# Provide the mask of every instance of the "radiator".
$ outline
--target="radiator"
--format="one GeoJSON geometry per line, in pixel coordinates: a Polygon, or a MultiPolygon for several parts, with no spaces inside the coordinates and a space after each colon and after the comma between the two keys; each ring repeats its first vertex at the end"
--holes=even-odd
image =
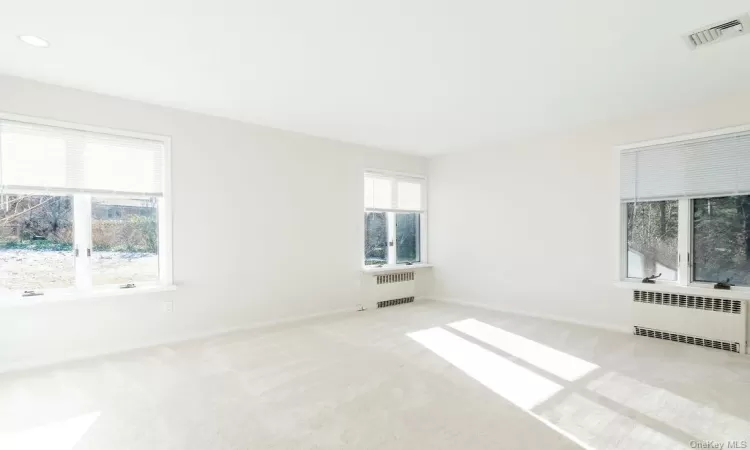
{"type": "Polygon", "coordinates": [[[369,277],[368,288],[371,304],[376,305],[379,307],[393,306],[414,301],[415,291],[415,274],[412,270],[408,272],[402,272],[386,274],[380,274],[369,277]]]}
{"type": "Polygon", "coordinates": [[[747,301],[694,295],[636,290],[633,295],[634,334],[642,336],[707,347],[744,354],[746,351],[747,301]]]}

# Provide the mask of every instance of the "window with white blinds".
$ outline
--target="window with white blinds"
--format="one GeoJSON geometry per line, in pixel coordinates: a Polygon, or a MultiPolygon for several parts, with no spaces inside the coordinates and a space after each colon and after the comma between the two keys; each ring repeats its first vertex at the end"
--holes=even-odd
{"type": "Polygon", "coordinates": [[[364,172],[364,220],[365,224],[364,249],[364,266],[374,266],[421,263],[426,262],[426,226],[425,215],[426,205],[425,180],[421,178],[380,172],[364,172]]]}
{"type": "Polygon", "coordinates": [[[168,188],[169,172],[169,139],[128,132],[119,132],[82,125],[69,124],[0,113],[0,304],[8,298],[12,301],[45,295],[63,295],[67,297],[93,292],[110,292],[114,289],[153,288],[172,284],[171,232],[172,228],[171,201],[168,188]]]}
{"type": "Polygon", "coordinates": [[[728,289],[734,286],[750,288],[750,125],[675,138],[671,138],[620,148],[621,256],[621,279],[652,280],[656,282],[712,289],[728,289]]]}
{"type": "Polygon", "coordinates": [[[715,136],[699,138],[622,150],[620,158],[620,197],[623,202],[675,199],[689,197],[705,197],[750,194],[750,136],[750,132],[744,131],[715,136]]]}
{"type": "Polygon", "coordinates": [[[165,146],[163,141],[145,139],[9,120],[0,120],[0,189],[65,193],[120,194],[159,197],[164,193],[165,146]]]}

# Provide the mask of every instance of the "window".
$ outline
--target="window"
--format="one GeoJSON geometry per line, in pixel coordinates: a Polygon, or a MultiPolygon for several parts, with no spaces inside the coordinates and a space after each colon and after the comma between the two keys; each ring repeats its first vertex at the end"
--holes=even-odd
{"type": "Polygon", "coordinates": [[[75,269],[73,253],[73,200],[71,196],[29,195],[0,195],[0,290],[40,290],[56,288],[68,288],[75,285],[75,269]]]}
{"type": "Polygon", "coordinates": [[[32,119],[0,116],[0,295],[45,295],[55,289],[82,290],[111,287],[134,287],[171,283],[169,236],[170,228],[169,206],[165,195],[168,143],[166,139],[105,132],[75,125],[40,122],[32,119]]]}
{"type": "Polygon", "coordinates": [[[424,261],[423,253],[425,204],[424,180],[420,178],[367,172],[364,180],[365,210],[364,265],[409,264],[424,261]]]}
{"type": "Polygon", "coordinates": [[[727,281],[732,284],[750,286],[750,195],[699,199],[693,200],[693,272],[695,281],[710,282],[727,281]]]}
{"type": "Polygon", "coordinates": [[[420,262],[420,213],[395,213],[396,241],[396,263],[420,262]]]}
{"type": "Polygon", "coordinates": [[[750,287],[750,176],[750,126],[686,137],[663,140],[652,144],[642,144],[621,149],[620,166],[621,196],[623,220],[622,273],[623,278],[643,278],[662,273],[657,281],[675,282],[684,286],[690,285],[710,287],[719,282],[728,282],[739,287],[750,287]]]}
{"type": "Polygon", "coordinates": [[[379,265],[388,263],[388,238],[387,213],[383,212],[365,212],[365,265],[379,265]]]}
{"type": "Polygon", "coordinates": [[[627,277],[642,278],[661,273],[660,279],[677,281],[678,255],[678,201],[655,201],[639,203],[632,202],[627,204],[627,277]]]}
{"type": "Polygon", "coordinates": [[[134,199],[93,197],[92,202],[92,247],[91,262],[92,282],[94,286],[100,285],[157,282],[159,278],[158,251],[158,202],[154,199],[134,199]],[[97,210],[106,210],[108,219],[97,219],[97,210]]]}

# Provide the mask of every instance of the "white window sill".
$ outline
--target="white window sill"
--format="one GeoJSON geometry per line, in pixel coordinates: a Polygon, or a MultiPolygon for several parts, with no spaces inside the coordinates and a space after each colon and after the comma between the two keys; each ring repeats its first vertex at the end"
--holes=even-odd
{"type": "Polygon", "coordinates": [[[59,292],[46,293],[38,296],[22,297],[18,295],[12,296],[0,296],[0,308],[6,308],[58,303],[72,301],[99,299],[111,297],[138,295],[143,295],[176,290],[178,286],[172,285],[151,285],[126,289],[114,288],[110,288],[94,289],[85,291],[79,290],[70,290],[59,292]]]}
{"type": "Polygon", "coordinates": [[[693,286],[682,286],[670,283],[663,283],[648,284],[635,281],[621,281],[614,283],[616,287],[624,289],[683,294],[742,300],[750,300],[750,290],[743,288],[733,288],[729,290],[724,290],[693,286]]]}
{"type": "Polygon", "coordinates": [[[381,267],[372,266],[368,267],[363,267],[361,272],[368,274],[379,274],[400,272],[416,270],[417,269],[431,268],[434,265],[423,263],[416,263],[411,265],[400,264],[396,265],[385,265],[381,267]]]}

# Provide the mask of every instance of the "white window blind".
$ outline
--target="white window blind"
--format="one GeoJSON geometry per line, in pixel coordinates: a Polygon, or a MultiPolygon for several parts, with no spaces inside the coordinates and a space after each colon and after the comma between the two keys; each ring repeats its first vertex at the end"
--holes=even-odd
{"type": "Polygon", "coordinates": [[[121,194],[157,196],[163,195],[164,142],[17,121],[0,120],[0,189],[14,189],[73,193],[80,192],[99,194],[121,194]]]}
{"type": "Polygon", "coordinates": [[[372,173],[366,173],[364,180],[365,209],[369,211],[421,212],[425,210],[424,199],[424,180],[419,178],[400,176],[390,176],[386,174],[372,173]]]}
{"type": "Polygon", "coordinates": [[[699,197],[750,194],[750,132],[742,132],[622,150],[620,157],[620,197],[623,202],[674,199],[682,197],[699,197]]]}
{"type": "Polygon", "coordinates": [[[365,207],[368,209],[392,209],[393,194],[392,193],[392,185],[391,180],[384,178],[369,176],[365,176],[365,207]]]}

